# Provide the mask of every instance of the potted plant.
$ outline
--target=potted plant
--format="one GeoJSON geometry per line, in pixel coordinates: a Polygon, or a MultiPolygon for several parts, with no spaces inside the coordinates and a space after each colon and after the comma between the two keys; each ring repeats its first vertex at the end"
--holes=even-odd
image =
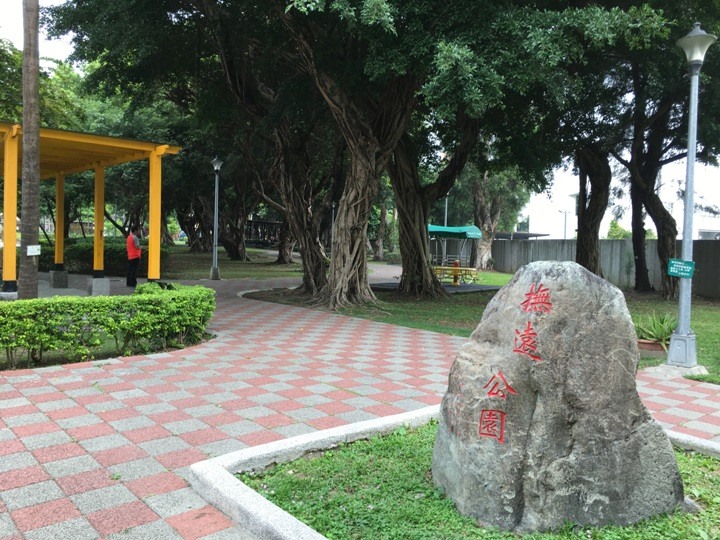
{"type": "Polygon", "coordinates": [[[642,317],[634,322],[638,341],[638,348],[642,350],[657,351],[661,351],[666,355],[671,337],[677,325],[677,318],[668,314],[663,314],[659,315],[654,312],[650,315],[642,317]]]}

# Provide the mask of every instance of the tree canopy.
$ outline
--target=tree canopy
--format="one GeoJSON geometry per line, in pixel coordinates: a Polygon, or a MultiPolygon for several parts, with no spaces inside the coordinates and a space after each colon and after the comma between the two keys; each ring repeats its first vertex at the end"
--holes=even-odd
{"type": "MultiPolygon", "coordinates": [[[[594,268],[598,222],[607,203],[612,158],[624,164],[630,173],[636,206],[647,211],[659,225],[663,258],[673,229],[654,192],[656,173],[663,164],[682,157],[685,98],[681,57],[671,41],[686,12],[703,18],[710,29],[718,24],[717,2],[677,6],[668,2],[524,2],[400,0],[287,1],[133,0],[69,0],[46,11],[45,22],[55,34],[73,33],[76,61],[94,62],[86,77],[87,89],[116,105],[119,123],[90,109],[86,124],[100,118],[103,130],[122,129],[127,136],[159,134],[187,149],[176,163],[175,186],[163,192],[189,236],[199,230],[192,244],[202,250],[209,237],[209,159],[220,152],[225,157],[221,241],[231,256],[243,257],[243,222],[261,200],[282,214],[291,234],[300,245],[304,266],[304,288],[332,307],[373,300],[365,267],[368,224],[378,200],[387,211],[387,197],[377,197],[385,171],[393,188],[403,266],[402,291],[421,295],[442,291],[430,268],[426,229],[431,207],[449,193],[469,160],[482,178],[505,178],[520,201],[527,191],[544,189],[550,169],[567,159],[574,160],[584,180],[578,258],[594,268]],[[329,274],[321,241],[332,209],[335,216],[329,274]]],[[[715,119],[701,125],[701,158],[712,162],[720,142],[715,119]]],[[[118,194],[129,208],[142,206],[129,194],[118,194]]],[[[708,83],[701,99],[712,99],[718,87],[708,83]]]]}

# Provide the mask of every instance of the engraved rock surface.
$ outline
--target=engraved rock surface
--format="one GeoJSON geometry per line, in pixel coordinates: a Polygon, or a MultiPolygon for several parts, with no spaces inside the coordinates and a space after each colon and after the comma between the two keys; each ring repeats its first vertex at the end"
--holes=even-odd
{"type": "Polygon", "coordinates": [[[450,372],[449,385],[441,406],[441,419],[433,453],[432,474],[436,485],[452,499],[460,512],[488,525],[518,532],[552,530],[571,522],[583,525],[630,524],[657,514],[674,511],[683,503],[683,486],[669,440],[640,400],[635,383],[638,355],[635,331],[621,291],[573,262],[541,262],[527,264],[489,303],[476,330],[457,355],[450,372]]]}

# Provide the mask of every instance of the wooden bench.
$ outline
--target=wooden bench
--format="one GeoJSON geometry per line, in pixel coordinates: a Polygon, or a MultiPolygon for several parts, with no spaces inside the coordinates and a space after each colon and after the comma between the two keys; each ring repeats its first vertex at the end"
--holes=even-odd
{"type": "Polygon", "coordinates": [[[469,267],[439,266],[434,267],[435,274],[441,282],[442,281],[448,279],[454,282],[454,277],[458,275],[458,281],[462,283],[474,283],[477,277],[477,269],[469,267]]]}

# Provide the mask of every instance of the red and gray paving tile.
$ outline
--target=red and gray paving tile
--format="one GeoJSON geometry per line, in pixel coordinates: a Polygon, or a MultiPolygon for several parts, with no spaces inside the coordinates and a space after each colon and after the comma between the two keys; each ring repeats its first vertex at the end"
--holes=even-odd
{"type": "MultiPolygon", "coordinates": [[[[259,302],[237,296],[240,291],[298,284],[295,279],[261,281],[241,280],[203,281],[217,291],[217,311],[210,328],[217,336],[208,342],[182,350],[50,367],[0,373],[0,540],[80,539],[190,539],[221,540],[253,538],[193,491],[187,481],[190,464],[239,449],[331,427],[408,411],[439,403],[446,388],[449,368],[463,338],[382,324],[326,312],[259,302]]],[[[671,372],[646,370],[637,375],[639,393],[658,421],[670,430],[720,443],[720,387],[692,381],[671,372]]],[[[123,292],[121,280],[112,283],[113,292],[123,292]]]]}

